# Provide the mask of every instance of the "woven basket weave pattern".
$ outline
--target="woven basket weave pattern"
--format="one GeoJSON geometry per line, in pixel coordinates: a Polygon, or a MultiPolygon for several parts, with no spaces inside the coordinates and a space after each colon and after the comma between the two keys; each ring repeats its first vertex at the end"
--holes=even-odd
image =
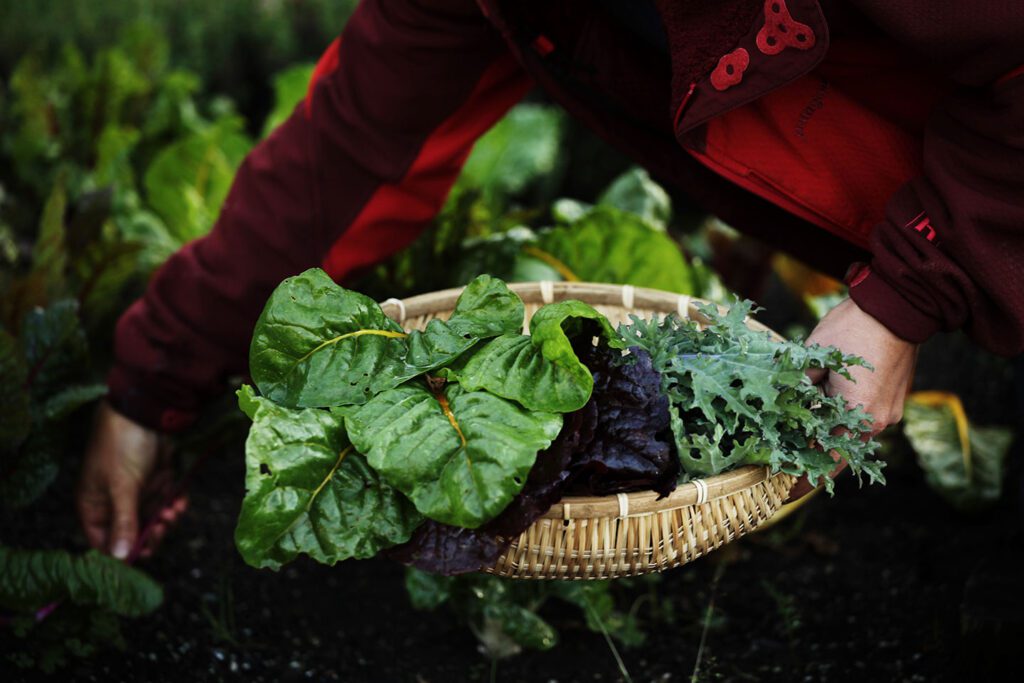
{"type": "MultiPolygon", "coordinates": [[[[661,571],[687,563],[755,529],[781,507],[796,478],[784,473],[773,475],[764,467],[751,466],[681,485],[670,495],[659,500],[656,493],[649,491],[603,497],[569,497],[556,504],[518,538],[488,571],[504,577],[543,579],[605,579],[661,571]]],[[[594,306],[614,324],[628,321],[631,314],[644,318],[673,313],[702,322],[691,297],[631,286],[545,282],[516,284],[509,286],[525,301],[527,321],[543,304],[576,298],[594,306]]],[[[461,290],[447,290],[403,300],[391,299],[384,303],[385,311],[408,329],[423,329],[431,318],[447,319],[461,290]]],[[[772,332],[755,321],[747,321],[750,328],[772,332]]]]}

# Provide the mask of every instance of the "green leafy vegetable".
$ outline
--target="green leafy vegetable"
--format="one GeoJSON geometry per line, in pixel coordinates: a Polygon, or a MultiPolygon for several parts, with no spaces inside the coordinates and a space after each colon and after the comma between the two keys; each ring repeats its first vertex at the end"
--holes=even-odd
{"type": "Polygon", "coordinates": [[[59,473],[60,469],[62,438],[48,430],[35,430],[20,446],[17,450],[6,454],[0,470],[0,500],[3,506],[13,509],[24,508],[39,498],[54,481],[59,473]]]}
{"type": "Polygon", "coordinates": [[[527,411],[508,401],[484,392],[472,392],[452,383],[436,394],[420,382],[412,382],[378,394],[361,407],[346,411],[345,422],[351,441],[386,482],[405,493],[425,516],[447,524],[475,528],[496,516],[522,488],[539,451],[549,446],[561,429],[562,419],[558,414],[527,411]]]}
{"type": "Polygon", "coordinates": [[[74,604],[99,607],[121,616],[131,617],[144,615],[156,609],[162,601],[162,590],[151,578],[117,560],[93,550],[82,556],[75,556],[65,551],[20,550],[0,546],[0,606],[20,611],[33,610],[61,600],[68,600],[74,604]]]}
{"type": "Polygon", "coordinates": [[[431,320],[423,332],[413,330],[407,338],[408,352],[405,361],[408,369],[406,376],[418,375],[451,362],[469,349],[480,340],[521,330],[525,313],[521,299],[509,290],[503,281],[482,274],[470,282],[459,297],[452,315],[447,321],[431,320]]]}
{"type": "Polygon", "coordinates": [[[980,509],[995,503],[1001,497],[1006,456],[1013,438],[1012,430],[1004,427],[980,427],[969,423],[958,396],[939,392],[918,392],[911,395],[905,405],[903,425],[904,431],[925,474],[926,481],[931,488],[957,509],[968,511],[980,509]]]}
{"type": "Polygon", "coordinates": [[[574,339],[600,334],[613,348],[622,348],[621,341],[605,317],[590,306],[579,301],[569,300],[541,307],[530,321],[530,336],[505,335],[483,344],[461,358],[446,371],[450,377],[456,378],[463,387],[471,391],[482,389],[517,402],[529,410],[566,413],[579,409],[588,401],[593,388],[593,378],[590,372],[579,360],[572,345],[574,339]]]}
{"type": "Polygon", "coordinates": [[[29,434],[30,426],[30,402],[29,393],[25,385],[27,377],[27,368],[14,337],[0,328],[0,373],[5,379],[6,389],[0,397],[0,454],[17,448],[29,434]]]}
{"type": "Polygon", "coordinates": [[[298,103],[303,100],[309,88],[315,65],[311,64],[300,64],[288,68],[276,74],[273,79],[274,101],[274,107],[265,120],[261,137],[267,137],[280,125],[290,117],[298,103]]]}
{"type": "Polygon", "coordinates": [[[520,329],[524,315],[522,302],[501,281],[482,275],[465,288],[449,321],[433,320],[424,331],[406,332],[366,296],[340,287],[321,269],[312,269],[284,281],[273,293],[256,324],[250,352],[251,375],[263,395],[288,407],[325,407],[365,403],[371,396],[454,360],[481,339],[520,329]]]}
{"type": "MultiPolygon", "coordinates": [[[[582,617],[580,626],[597,633],[605,632],[627,646],[641,645],[644,639],[634,608],[627,612],[617,609],[611,581],[568,582],[564,581],[510,581],[498,577],[480,574],[451,577],[438,576],[414,569],[407,569],[404,583],[413,607],[420,610],[432,610],[446,606],[471,629],[488,657],[498,659],[519,653],[522,649],[547,650],[558,644],[558,633],[542,614],[545,607],[553,602],[566,603],[579,609],[582,617]]],[[[621,586],[630,580],[613,582],[621,586]]]]}
{"type": "Polygon", "coordinates": [[[341,416],[319,409],[291,410],[256,395],[248,385],[239,390],[240,406],[254,420],[246,444],[246,493],[235,534],[236,544],[244,559],[252,566],[276,569],[302,553],[329,565],[348,558],[369,558],[384,548],[406,541],[422,519],[405,497],[381,481],[359,453],[346,440],[341,416]]]}
{"type": "Polygon", "coordinates": [[[633,317],[633,324],[618,329],[628,345],[641,347],[651,355],[655,369],[662,373],[663,390],[673,404],[672,427],[685,476],[707,476],[744,464],[770,464],[774,470],[807,476],[813,481],[823,481],[830,491],[833,484],[827,475],[836,465],[829,453],[834,452],[849,462],[852,472],[867,474],[872,481],[882,480],[881,463],[868,459],[878,444],[861,439],[871,420],[861,408],[848,410],[841,396],[824,396],[805,374],[809,368],[826,368],[849,378],[849,366],[866,364],[862,359],[843,355],[838,349],[772,341],[767,333],[751,331],[744,322],[751,310],[750,302],[737,303],[724,315],[708,304],[698,307],[709,323],[703,331],[692,322],[669,317],[661,321],[646,321],[633,317]]]}
{"type": "Polygon", "coordinates": [[[641,218],[609,206],[598,206],[586,212],[571,224],[539,232],[536,248],[562,266],[564,279],[636,285],[683,293],[693,293],[694,283],[688,266],[678,246],[665,232],[654,229],[641,218]]]}
{"type": "Polygon", "coordinates": [[[44,309],[38,308],[29,312],[23,322],[20,338],[23,355],[28,368],[28,379],[34,400],[40,401],[76,378],[82,372],[79,363],[86,363],[88,358],[87,340],[79,321],[77,301],[61,300],[44,309]]]}
{"type": "Polygon", "coordinates": [[[243,134],[244,122],[240,117],[226,117],[192,133],[162,150],[154,159],[145,172],[144,181],[148,201],[157,214],[162,218],[169,233],[179,245],[204,235],[210,230],[222,205],[239,166],[253,143],[243,134]]]}
{"type": "Polygon", "coordinates": [[[614,207],[622,211],[635,215],[652,227],[661,231],[665,230],[672,213],[671,199],[666,191],[651,179],[647,171],[637,166],[617,177],[598,199],[598,204],[614,207]]]}
{"type": "Polygon", "coordinates": [[[364,295],[340,288],[322,269],[311,269],[299,275],[286,279],[273,292],[256,324],[250,351],[250,373],[261,394],[287,407],[322,407],[365,402],[371,395],[395,386],[405,379],[406,332],[399,325],[386,316],[376,303],[364,295]]]}
{"type": "Polygon", "coordinates": [[[521,104],[514,107],[489,131],[477,141],[463,168],[455,189],[456,194],[469,188],[479,191],[487,203],[498,205],[510,196],[523,192],[531,182],[552,174],[559,162],[564,114],[555,107],[533,104],[521,104]]]}
{"type": "Polygon", "coordinates": [[[36,500],[56,478],[64,445],[62,430],[53,427],[77,409],[105,394],[105,385],[89,381],[88,352],[85,334],[79,319],[77,301],[61,300],[46,308],[34,308],[22,321],[20,338],[16,340],[0,329],[0,365],[11,382],[0,419],[0,501],[5,507],[21,508],[36,500]]]}

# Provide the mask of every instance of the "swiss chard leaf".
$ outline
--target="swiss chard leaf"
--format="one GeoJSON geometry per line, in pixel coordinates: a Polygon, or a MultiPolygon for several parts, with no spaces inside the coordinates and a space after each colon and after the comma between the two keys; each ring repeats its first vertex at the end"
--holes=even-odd
{"type": "Polygon", "coordinates": [[[235,534],[236,544],[247,564],[276,569],[303,553],[322,563],[333,564],[343,559],[371,557],[382,549],[406,541],[422,519],[403,495],[383,482],[346,440],[341,417],[320,409],[291,410],[255,395],[248,385],[238,392],[242,409],[254,419],[246,445],[246,493],[235,534]]]}
{"type": "Polygon", "coordinates": [[[533,104],[521,104],[512,108],[505,117],[477,141],[463,168],[455,188],[455,195],[469,188],[477,189],[488,204],[499,206],[507,202],[510,197],[522,192],[539,179],[550,175],[559,164],[564,115],[557,107],[533,104]]]}
{"type": "Polygon", "coordinates": [[[225,117],[187,135],[161,150],[146,169],[144,183],[149,204],[163,220],[172,239],[179,245],[204,235],[209,231],[226,197],[237,170],[252,144],[243,131],[244,123],[240,117],[225,117]]]}
{"type": "Polygon", "coordinates": [[[424,331],[412,331],[407,338],[406,370],[403,374],[403,380],[424,373],[451,362],[467,351],[480,340],[504,334],[520,332],[524,317],[524,306],[520,298],[508,289],[504,282],[488,275],[480,275],[468,284],[459,298],[451,317],[446,321],[435,319],[430,321],[424,331]]]}
{"type": "Polygon", "coordinates": [[[651,179],[647,171],[637,166],[622,174],[611,183],[598,199],[598,204],[612,206],[620,210],[637,216],[650,226],[661,231],[665,230],[672,213],[671,200],[667,192],[659,185],[651,179]]]}
{"type": "Polygon", "coordinates": [[[315,67],[313,64],[300,64],[288,68],[273,75],[274,105],[272,110],[265,120],[261,137],[266,138],[280,125],[290,117],[298,104],[307,94],[315,67]]]}
{"type": "Polygon", "coordinates": [[[372,395],[401,383],[405,378],[406,332],[386,315],[375,302],[362,294],[340,288],[322,269],[311,269],[299,275],[287,279],[275,289],[256,324],[250,351],[250,373],[262,395],[282,405],[290,407],[321,407],[363,403],[372,395]]]}
{"type": "Polygon", "coordinates": [[[56,478],[60,470],[61,442],[59,436],[52,430],[35,430],[17,449],[6,454],[4,460],[0,465],[0,505],[14,509],[24,508],[39,498],[53,482],[56,478]]]}
{"type": "Polygon", "coordinates": [[[530,337],[520,335],[504,335],[481,345],[461,358],[448,369],[449,376],[456,378],[463,387],[471,391],[482,389],[517,402],[529,410],[566,413],[580,409],[590,397],[593,387],[593,377],[577,356],[573,348],[574,339],[588,344],[593,336],[601,335],[611,346],[621,348],[622,343],[606,318],[592,307],[579,301],[569,300],[541,307],[530,321],[530,337]]]}
{"type": "Polygon", "coordinates": [[[539,232],[536,247],[559,262],[578,280],[643,286],[683,293],[692,293],[694,287],[690,270],[679,248],[665,232],[652,228],[640,217],[609,206],[598,206],[588,211],[571,224],[539,232]]]}
{"type": "Polygon", "coordinates": [[[91,402],[104,396],[107,392],[107,385],[99,383],[89,384],[72,385],[61,390],[48,397],[42,407],[41,418],[48,422],[56,422],[68,416],[79,408],[91,402]]]}
{"type": "Polygon", "coordinates": [[[272,295],[256,325],[250,353],[251,376],[265,396],[288,407],[327,407],[365,403],[371,396],[454,360],[482,339],[522,328],[523,302],[500,281],[484,274],[470,283],[461,294],[449,321],[432,320],[423,331],[406,332],[386,315],[375,302],[361,294],[341,288],[320,269],[313,269],[284,281],[272,295]]]}
{"type": "Polygon", "coordinates": [[[42,403],[53,394],[66,387],[68,383],[78,380],[83,367],[89,362],[86,336],[80,325],[77,302],[73,300],[61,300],[47,307],[34,309],[27,314],[23,322],[20,340],[23,355],[28,367],[27,381],[35,402],[42,403]]]}
{"type": "Polygon", "coordinates": [[[559,414],[527,411],[508,401],[484,392],[469,392],[452,383],[436,394],[419,382],[411,382],[379,394],[359,408],[346,411],[346,426],[353,445],[367,456],[367,462],[390,484],[405,493],[426,517],[445,523],[474,529],[500,513],[521,489],[539,451],[550,445],[563,425],[559,414]]]}
{"type": "Polygon", "coordinates": [[[132,617],[147,614],[159,606],[163,598],[161,587],[139,570],[130,567],[118,560],[93,550],[82,556],[76,556],[62,550],[21,550],[0,546],[0,606],[18,611],[33,610],[60,600],[68,600],[77,605],[99,607],[121,616],[132,617]]]}
{"type": "Polygon", "coordinates": [[[495,564],[505,548],[569,490],[587,495],[606,495],[623,491],[651,488],[667,495],[675,486],[680,464],[672,451],[668,401],[661,392],[659,373],[653,370],[649,356],[641,350],[634,350],[634,362],[622,363],[620,352],[601,345],[582,349],[581,358],[594,373],[595,389],[585,408],[565,416],[565,424],[552,445],[539,454],[522,490],[498,516],[478,529],[465,529],[429,521],[417,529],[408,543],[388,550],[388,557],[426,571],[447,575],[478,571],[495,564]]]}
{"type": "Polygon", "coordinates": [[[936,392],[919,392],[910,396],[905,406],[903,426],[904,431],[925,474],[926,481],[931,488],[957,509],[968,511],[982,509],[998,501],[1002,492],[1006,456],[1013,438],[1012,430],[1005,427],[979,427],[969,423],[958,396],[936,392]]]}

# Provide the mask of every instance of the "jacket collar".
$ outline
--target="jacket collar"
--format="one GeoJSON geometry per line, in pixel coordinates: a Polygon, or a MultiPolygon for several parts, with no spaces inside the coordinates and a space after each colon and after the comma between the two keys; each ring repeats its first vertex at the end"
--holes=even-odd
{"type": "MultiPolygon", "coordinates": [[[[680,138],[710,119],[755,100],[769,92],[806,74],[822,61],[829,47],[828,27],[817,0],[764,0],[759,6],[746,30],[701,70],[683,74],[679,73],[678,60],[673,57],[672,104],[676,137],[680,138]]],[[[675,55],[690,34],[702,31],[700,26],[678,26],[676,15],[666,9],[667,2],[660,2],[659,7],[670,43],[670,51],[675,55]]]]}
{"type": "MultiPolygon", "coordinates": [[[[700,0],[654,0],[667,35],[672,69],[671,90],[671,111],[675,135],[681,143],[690,132],[717,116],[744,105],[808,73],[824,58],[829,46],[828,26],[817,0],[716,0],[715,4],[700,0]]],[[[501,0],[476,0],[479,7],[518,52],[532,42],[533,51],[545,56],[547,49],[536,41],[536,27],[522,35],[522,27],[509,25],[498,5],[501,0]]]]}

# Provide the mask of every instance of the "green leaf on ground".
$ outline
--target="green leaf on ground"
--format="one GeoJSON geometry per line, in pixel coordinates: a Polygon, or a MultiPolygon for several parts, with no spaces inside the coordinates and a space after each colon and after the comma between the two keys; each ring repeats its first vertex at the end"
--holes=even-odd
{"type": "Polygon", "coordinates": [[[0,606],[19,611],[35,610],[53,602],[67,600],[76,605],[104,608],[120,616],[135,617],[150,613],[160,605],[164,596],[159,585],[142,572],[126,565],[121,561],[93,550],[79,556],[60,550],[23,550],[0,546],[0,606]]]}
{"type": "Polygon", "coordinates": [[[957,509],[968,511],[991,506],[1001,497],[1006,457],[1013,438],[1013,431],[1008,427],[980,427],[970,423],[957,395],[941,392],[917,392],[909,397],[904,410],[903,429],[925,474],[926,483],[938,494],[957,509]]]}

